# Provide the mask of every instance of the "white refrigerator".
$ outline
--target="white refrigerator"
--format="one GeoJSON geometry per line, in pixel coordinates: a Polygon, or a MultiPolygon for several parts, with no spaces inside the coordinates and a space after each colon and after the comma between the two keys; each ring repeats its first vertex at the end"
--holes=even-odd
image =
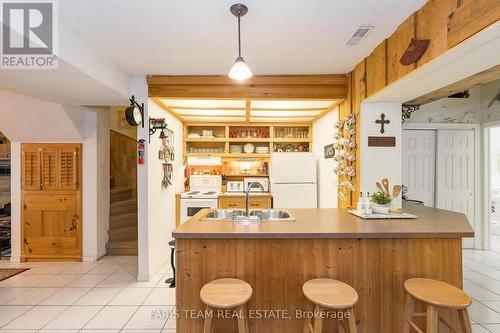
{"type": "Polygon", "coordinates": [[[317,208],[317,187],[316,164],[316,158],[313,153],[303,152],[289,152],[287,153],[273,153],[271,163],[271,189],[273,197],[273,208],[317,208]]]}

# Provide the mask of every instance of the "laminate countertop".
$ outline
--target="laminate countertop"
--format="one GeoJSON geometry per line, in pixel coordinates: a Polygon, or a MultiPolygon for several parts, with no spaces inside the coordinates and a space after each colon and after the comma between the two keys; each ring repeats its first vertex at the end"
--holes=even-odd
{"type": "Polygon", "coordinates": [[[215,221],[200,220],[204,215],[206,210],[201,211],[173,231],[173,238],[196,239],[286,239],[295,238],[299,239],[308,238],[461,238],[474,236],[473,230],[464,214],[412,204],[403,205],[403,211],[419,216],[415,219],[388,219],[364,220],[348,213],[348,209],[286,209],[295,217],[296,221],[276,222],[243,223],[219,220],[215,221]]]}

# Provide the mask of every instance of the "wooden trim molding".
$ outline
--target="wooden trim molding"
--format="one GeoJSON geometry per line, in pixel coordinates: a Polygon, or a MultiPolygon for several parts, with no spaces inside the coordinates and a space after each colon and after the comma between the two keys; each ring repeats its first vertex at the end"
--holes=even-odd
{"type": "Polygon", "coordinates": [[[225,76],[149,76],[147,80],[149,89],[149,97],[178,98],[221,98],[225,99],[238,98],[288,99],[344,99],[346,95],[346,76],[342,74],[329,74],[327,75],[269,75],[255,76],[244,82],[237,82],[225,76]]]}

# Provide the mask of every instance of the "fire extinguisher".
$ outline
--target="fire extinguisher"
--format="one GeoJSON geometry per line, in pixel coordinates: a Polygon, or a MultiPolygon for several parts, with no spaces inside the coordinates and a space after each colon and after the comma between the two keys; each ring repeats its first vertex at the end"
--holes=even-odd
{"type": "Polygon", "coordinates": [[[144,164],[145,160],[145,144],[144,146],[145,140],[143,139],[141,139],[137,141],[137,163],[140,164],[144,164]]]}

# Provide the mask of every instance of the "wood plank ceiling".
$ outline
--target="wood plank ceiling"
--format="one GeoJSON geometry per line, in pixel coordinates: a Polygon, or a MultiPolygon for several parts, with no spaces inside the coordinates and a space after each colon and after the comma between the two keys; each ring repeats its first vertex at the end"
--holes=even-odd
{"type": "Polygon", "coordinates": [[[234,81],[225,76],[148,76],[149,97],[153,98],[159,105],[182,121],[189,122],[310,122],[320,117],[334,108],[345,99],[347,90],[347,80],[345,75],[330,74],[326,75],[297,75],[255,76],[243,82],[234,81]]]}
{"type": "Polygon", "coordinates": [[[320,117],[337,106],[342,100],[274,100],[242,99],[186,99],[152,98],[155,102],[183,122],[311,122],[320,117]]]}

